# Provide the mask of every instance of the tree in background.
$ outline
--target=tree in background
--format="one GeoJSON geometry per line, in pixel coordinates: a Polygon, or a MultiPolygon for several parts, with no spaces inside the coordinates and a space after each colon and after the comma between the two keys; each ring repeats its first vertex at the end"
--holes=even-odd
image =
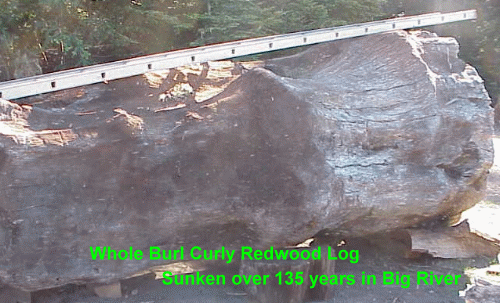
{"type": "Polygon", "coordinates": [[[279,12],[276,22],[271,26],[273,30],[279,33],[286,33],[295,32],[303,30],[309,30],[332,26],[335,22],[334,20],[330,20],[327,8],[322,4],[317,1],[311,0],[300,0],[296,1],[283,1],[275,6],[268,9],[279,12]]]}
{"type": "Polygon", "coordinates": [[[198,39],[191,44],[193,45],[204,45],[213,43],[267,35],[274,33],[268,26],[274,22],[274,14],[270,11],[264,8],[255,1],[241,0],[205,0],[206,9],[205,13],[194,16],[200,21],[196,28],[192,28],[198,31],[199,35],[198,39]]]}
{"type": "Polygon", "coordinates": [[[192,44],[197,45],[261,36],[294,32],[374,20],[384,17],[382,7],[386,0],[270,0],[266,1],[252,0],[205,0],[207,11],[198,17],[200,21],[198,25],[199,38],[192,44]]]}
{"type": "Polygon", "coordinates": [[[474,38],[470,38],[467,44],[471,46],[470,54],[467,54],[471,62],[478,70],[484,79],[488,91],[496,104],[500,101],[500,0],[488,1],[482,0],[478,2],[479,16],[477,30],[477,34],[474,38]]]}
{"type": "Polygon", "coordinates": [[[4,80],[37,74],[42,71],[47,72],[165,51],[187,47],[191,45],[202,45],[224,41],[306,30],[370,20],[381,17],[381,5],[385,0],[245,0],[163,0],[151,1],[129,0],[0,0],[0,54],[3,64],[0,68],[0,79],[4,80]]]}
{"type": "Polygon", "coordinates": [[[148,1],[113,0],[0,0],[0,32],[2,36],[0,43],[0,53],[5,62],[3,79],[14,78],[17,68],[13,62],[22,56],[41,57],[45,72],[54,70],[86,65],[139,55],[160,52],[192,45],[203,45],[217,42],[305,30],[368,20],[380,15],[380,4],[383,0],[364,0],[360,1],[346,0],[271,0],[267,1],[249,0],[170,0],[148,1]]]}
{"type": "MultiPolygon", "coordinates": [[[[37,38],[36,34],[33,30],[33,21],[37,5],[36,2],[13,0],[11,1],[1,1],[0,6],[0,79],[9,79],[14,77],[15,66],[23,59],[27,60],[27,56],[32,57],[31,49],[26,48],[25,45],[29,44],[37,38]]],[[[42,72],[34,67],[33,74],[42,72]]]]}
{"type": "Polygon", "coordinates": [[[438,11],[451,11],[473,8],[479,9],[479,17],[477,21],[431,28],[440,34],[456,36],[461,45],[461,57],[475,66],[485,80],[486,86],[495,101],[500,93],[500,0],[197,0],[0,0],[0,81],[46,72],[193,46],[254,37],[293,32],[381,19],[401,13],[412,15],[438,11]]]}
{"type": "Polygon", "coordinates": [[[318,2],[324,5],[328,10],[330,19],[337,20],[337,24],[350,24],[362,22],[372,21],[385,18],[388,15],[382,10],[388,0],[361,0],[357,1],[351,0],[318,0],[318,2]]]}
{"type": "Polygon", "coordinates": [[[193,31],[195,20],[190,19],[187,14],[200,13],[203,8],[201,1],[185,1],[165,0],[153,1],[107,0],[0,0],[0,57],[4,63],[0,68],[0,80],[18,78],[18,74],[26,75],[16,63],[20,58],[27,57],[40,61],[45,72],[97,63],[168,50],[189,45],[182,37],[186,34],[194,39],[197,31],[193,31]]]}

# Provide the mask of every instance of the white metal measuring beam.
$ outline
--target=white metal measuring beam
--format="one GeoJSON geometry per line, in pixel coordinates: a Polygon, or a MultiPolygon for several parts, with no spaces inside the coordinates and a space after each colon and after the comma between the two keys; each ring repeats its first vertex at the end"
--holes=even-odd
{"type": "Polygon", "coordinates": [[[367,35],[400,29],[407,29],[442,24],[452,22],[476,19],[477,15],[476,10],[468,10],[450,13],[434,13],[351,25],[257,38],[243,40],[168,52],[84,67],[4,82],[0,82],[0,98],[9,99],[14,99],[71,88],[143,74],[156,70],[172,68],[190,64],[218,60],[307,45],[367,35]]]}

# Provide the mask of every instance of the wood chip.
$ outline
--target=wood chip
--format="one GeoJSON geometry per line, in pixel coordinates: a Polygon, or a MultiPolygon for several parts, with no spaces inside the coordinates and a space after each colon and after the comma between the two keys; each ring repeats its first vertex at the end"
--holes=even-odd
{"type": "Polygon", "coordinates": [[[201,120],[205,119],[202,116],[195,112],[189,111],[186,115],[186,117],[190,117],[196,119],[201,120]]]}
{"type": "Polygon", "coordinates": [[[85,95],[85,91],[83,90],[79,90],[76,95],[77,98],[83,97],[85,95]]]}
{"type": "Polygon", "coordinates": [[[180,103],[176,105],[171,107],[166,107],[158,109],[157,108],[154,112],[156,113],[157,112],[170,111],[183,108],[186,107],[186,104],[182,103],[180,103]]]}
{"type": "Polygon", "coordinates": [[[81,112],[74,114],[80,116],[87,115],[91,115],[96,113],[96,111],[88,111],[84,112],[81,112]]]}

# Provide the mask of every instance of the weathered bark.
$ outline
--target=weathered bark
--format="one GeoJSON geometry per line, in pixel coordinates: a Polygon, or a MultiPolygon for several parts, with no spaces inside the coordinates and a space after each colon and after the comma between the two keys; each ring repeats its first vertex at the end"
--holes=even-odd
{"type": "MultiPolygon", "coordinates": [[[[74,98],[58,94],[24,100],[33,106],[21,108],[4,102],[0,143],[0,280],[8,285],[34,289],[81,281],[110,282],[160,262],[151,260],[91,261],[89,246],[109,246],[114,249],[127,249],[131,246],[146,251],[151,246],[173,249],[198,245],[204,249],[235,248],[248,244],[256,248],[277,247],[298,243],[324,229],[357,235],[409,226],[436,215],[452,216],[476,203],[481,197],[487,172],[492,162],[492,111],[489,98],[476,71],[457,58],[458,46],[454,39],[400,32],[394,32],[316,46],[302,54],[266,63],[269,69],[257,68],[245,72],[233,82],[218,81],[227,87],[222,93],[203,102],[173,83],[196,78],[195,71],[183,77],[176,73],[159,86],[170,91],[158,99],[159,90],[150,88],[142,78],[132,78],[72,91],[74,98]]],[[[218,77],[207,72],[212,85],[218,77]]],[[[194,87],[207,90],[199,80],[194,87]]]]}

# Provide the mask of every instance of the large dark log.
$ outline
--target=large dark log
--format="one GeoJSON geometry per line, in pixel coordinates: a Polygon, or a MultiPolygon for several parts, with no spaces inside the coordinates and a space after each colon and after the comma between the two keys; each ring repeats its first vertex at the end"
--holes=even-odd
{"type": "Polygon", "coordinates": [[[298,243],[324,229],[357,235],[410,226],[434,216],[453,216],[474,204],[481,198],[487,172],[492,162],[492,111],[489,98],[476,71],[457,58],[458,44],[453,38],[439,38],[434,35],[394,32],[316,46],[298,55],[268,62],[268,68],[246,70],[220,94],[203,102],[202,94],[210,96],[208,85],[228,85],[228,80],[218,81],[216,73],[194,70],[186,75],[176,72],[155,84],[169,93],[151,87],[140,77],[19,101],[32,106],[20,107],[6,101],[2,103],[0,149],[0,278],[3,283],[27,289],[37,289],[75,282],[108,283],[155,264],[170,261],[130,260],[91,261],[89,246],[109,246],[114,249],[140,249],[146,252],[150,246],[172,249],[197,245],[204,249],[235,248],[248,244],[255,248],[280,247],[298,243]],[[189,80],[195,88],[194,97],[186,84],[189,80]]]}

